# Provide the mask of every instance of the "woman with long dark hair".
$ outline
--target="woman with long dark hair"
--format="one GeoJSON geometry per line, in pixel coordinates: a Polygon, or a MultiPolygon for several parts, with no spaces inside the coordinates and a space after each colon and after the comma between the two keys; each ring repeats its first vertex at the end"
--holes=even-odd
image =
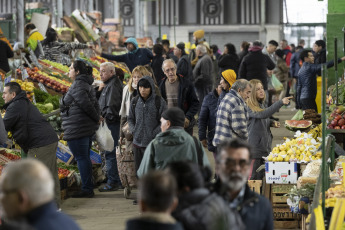
{"type": "Polygon", "coordinates": [[[58,37],[57,32],[52,28],[48,28],[46,34],[46,38],[41,42],[43,49],[44,54],[40,53],[39,58],[61,63],[67,65],[69,65],[71,61],[69,55],[68,55],[71,50],[78,49],[84,49],[89,48],[89,46],[85,44],[79,43],[69,43],[59,42],[57,41],[58,37]]]}
{"type": "Polygon", "coordinates": [[[228,43],[224,45],[224,51],[222,55],[220,57],[218,63],[219,69],[219,73],[221,73],[226,70],[229,69],[231,69],[238,73],[239,64],[239,59],[236,53],[236,49],[234,45],[232,43],[228,43]]]}
{"type": "Polygon", "coordinates": [[[73,83],[61,101],[60,104],[62,123],[62,127],[64,131],[64,138],[68,143],[68,145],[77,162],[81,177],[82,186],[82,190],[72,195],[72,197],[78,198],[83,197],[94,197],[92,178],[92,164],[90,158],[90,152],[92,141],[92,137],[98,128],[100,117],[100,110],[98,102],[96,98],[96,93],[92,86],[94,80],[92,76],[92,67],[86,65],[83,61],[77,60],[70,67],[69,76],[73,81],[73,83]]]}

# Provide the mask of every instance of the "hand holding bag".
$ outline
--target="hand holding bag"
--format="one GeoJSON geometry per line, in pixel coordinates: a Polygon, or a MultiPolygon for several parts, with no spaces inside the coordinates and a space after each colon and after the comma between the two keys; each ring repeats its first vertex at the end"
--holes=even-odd
{"type": "Polygon", "coordinates": [[[98,143],[100,150],[107,151],[113,151],[114,149],[114,142],[111,132],[106,123],[107,122],[102,122],[99,127],[99,128],[96,132],[96,139],[98,143]]]}

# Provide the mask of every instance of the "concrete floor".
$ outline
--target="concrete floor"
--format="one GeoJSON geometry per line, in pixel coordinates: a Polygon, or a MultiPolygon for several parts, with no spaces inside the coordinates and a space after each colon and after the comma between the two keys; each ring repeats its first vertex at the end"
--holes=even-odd
{"type": "MultiPolygon", "coordinates": [[[[117,191],[116,192],[102,193],[95,189],[95,197],[87,199],[76,199],[70,198],[64,201],[62,205],[62,211],[75,219],[82,229],[87,230],[121,230],[125,229],[125,224],[127,220],[136,216],[139,214],[138,206],[132,205],[132,199],[124,199],[123,190],[117,191]]],[[[274,136],[272,147],[276,145],[284,142],[284,137],[292,137],[294,133],[287,130],[284,126],[284,121],[292,118],[296,111],[292,111],[293,105],[291,105],[291,108],[282,108],[279,113],[274,114],[279,118],[281,123],[281,128],[272,128],[273,138],[274,136]]],[[[135,198],[136,193],[135,190],[132,194],[132,198],[135,198]]],[[[209,154],[210,158],[213,155],[209,154]]],[[[214,161],[211,162],[214,166],[214,161]]]]}

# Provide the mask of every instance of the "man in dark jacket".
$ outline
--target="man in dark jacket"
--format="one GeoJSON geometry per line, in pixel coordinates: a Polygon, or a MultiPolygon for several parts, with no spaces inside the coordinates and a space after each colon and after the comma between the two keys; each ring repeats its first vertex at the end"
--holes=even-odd
{"type": "Polygon", "coordinates": [[[251,47],[249,49],[249,54],[244,57],[239,69],[239,78],[245,79],[249,80],[256,79],[260,80],[263,84],[265,92],[268,88],[267,77],[267,68],[268,70],[272,70],[275,68],[275,64],[273,62],[270,57],[262,53],[262,43],[259,41],[255,41],[251,47]]]}
{"type": "Polygon", "coordinates": [[[16,223],[25,223],[37,230],[57,230],[61,229],[68,230],[80,230],[79,226],[69,217],[61,212],[58,212],[56,206],[53,201],[54,195],[54,180],[49,170],[45,165],[38,161],[33,159],[23,159],[23,160],[11,163],[7,165],[1,176],[0,185],[0,191],[2,195],[1,203],[5,216],[16,223]]]}
{"type": "Polygon", "coordinates": [[[248,187],[247,182],[250,171],[251,154],[251,150],[248,143],[239,139],[234,139],[221,142],[217,147],[218,154],[216,160],[216,171],[219,176],[219,180],[215,184],[214,190],[227,201],[229,205],[233,210],[237,210],[241,216],[242,220],[246,227],[246,229],[267,230],[273,230],[273,216],[271,204],[266,198],[254,192],[248,187]]]}
{"type": "Polygon", "coordinates": [[[163,55],[163,46],[160,44],[155,44],[153,47],[153,57],[152,61],[151,66],[153,70],[155,79],[156,79],[157,85],[159,86],[162,80],[165,76],[163,70],[162,71],[162,66],[164,59],[162,55],[163,55]]]}
{"type": "Polygon", "coordinates": [[[121,183],[118,172],[116,156],[115,150],[118,143],[119,136],[120,130],[120,118],[119,113],[121,105],[122,99],[122,92],[123,90],[122,85],[119,79],[115,74],[115,67],[113,63],[107,62],[101,64],[100,69],[100,73],[101,79],[104,84],[104,88],[100,87],[98,91],[102,90],[98,101],[100,106],[101,114],[101,122],[105,121],[107,125],[111,132],[114,142],[114,150],[110,152],[105,150],[105,161],[107,176],[107,183],[99,188],[99,192],[113,191],[117,190],[121,187],[121,183]]]}
{"type": "MultiPolygon", "coordinates": [[[[314,57],[311,50],[303,50],[299,58],[304,62],[298,74],[297,94],[299,97],[297,99],[300,106],[303,110],[309,109],[313,109],[318,112],[317,107],[315,100],[317,93],[317,72],[321,70],[321,64],[314,64],[314,57]]],[[[334,65],[333,60],[326,63],[328,69],[334,65]]],[[[343,57],[338,59],[338,63],[345,60],[345,57],[343,57]]]]}
{"type": "Polygon", "coordinates": [[[167,108],[178,107],[184,111],[185,115],[185,123],[184,125],[185,131],[192,135],[195,122],[195,116],[199,109],[199,101],[196,95],[194,87],[192,83],[180,76],[176,74],[177,67],[175,63],[170,59],[166,59],[163,63],[162,67],[164,72],[167,77],[162,82],[160,86],[161,95],[167,102],[167,108]]]}
{"type": "Polygon", "coordinates": [[[26,92],[21,90],[21,88],[19,84],[15,82],[11,82],[6,84],[4,88],[3,97],[5,104],[3,107],[6,111],[4,118],[5,129],[9,132],[11,132],[15,141],[30,158],[36,158],[43,162],[50,170],[54,177],[55,185],[55,193],[57,205],[60,205],[60,186],[57,169],[56,154],[58,138],[54,130],[46,119],[41,114],[38,110],[29,100],[26,95],[26,92]]]}
{"type": "MultiPolygon", "coordinates": [[[[314,57],[315,61],[314,62],[315,64],[319,64],[326,63],[326,45],[325,41],[321,40],[317,40],[313,45],[314,57]]],[[[318,77],[319,76],[321,76],[321,70],[317,72],[318,77]]]]}
{"type": "Polygon", "coordinates": [[[193,70],[194,83],[197,93],[197,94],[200,104],[202,103],[204,98],[208,93],[212,91],[214,80],[212,77],[212,73],[213,65],[211,57],[208,55],[206,46],[204,45],[198,45],[196,48],[196,54],[198,57],[198,61],[193,70]]]}
{"type": "Polygon", "coordinates": [[[176,181],[173,176],[165,172],[161,171],[154,171],[147,174],[140,179],[138,189],[139,187],[138,202],[139,206],[141,215],[139,217],[128,220],[126,226],[126,230],[136,230],[140,229],[151,230],[183,230],[183,228],[171,215],[172,210],[174,210],[177,205],[177,186],[176,181]]]}
{"type": "Polygon", "coordinates": [[[175,47],[174,51],[174,55],[178,58],[177,67],[177,73],[178,75],[182,75],[185,79],[192,80],[193,76],[192,67],[189,59],[187,54],[185,52],[185,44],[182,42],[181,42],[175,47]]]}
{"type": "Polygon", "coordinates": [[[162,44],[164,52],[163,53],[163,57],[166,59],[170,59],[174,60],[175,63],[177,63],[178,59],[174,54],[174,48],[170,48],[170,41],[168,39],[164,39],[163,41],[162,39],[162,44]]]}
{"type": "Polygon", "coordinates": [[[13,51],[12,50],[8,45],[7,43],[1,40],[0,41],[0,51],[1,49],[0,56],[0,70],[3,70],[5,72],[9,72],[10,70],[10,68],[8,62],[8,58],[12,58],[14,55],[13,51]]]}
{"type": "Polygon", "coordinates": [[[113,55],[102,53],[101,50],[95,49],[94,49],[96,53],[109,60],[111,60],[119,62],[123,62],[127,65],[131,72],[136,66],[141,65],[145,65],[150,63],[153,57],[153,56],[152,52],[148,49],[144,48],[139,48],[137,42],[135,38],[128,38],[125,43],[125,45],[128,51],[128,53],[121,55],[113,55]]]}
{"type": "Polygon", "coordinates": [[[219,96],[222,92],[222,85],[218,84],[217,88],[215,89],[206,96],[203,101],[199,115],[198,127],[199,133],[199,139],[204,147],[206,148],[207,147],[209,151],[214,152],[215,152],[216,148],[215,147],[212,143],[213,138],[215,134],[216,119],[217,117],[216,115],[217,113],[219,96]]]}

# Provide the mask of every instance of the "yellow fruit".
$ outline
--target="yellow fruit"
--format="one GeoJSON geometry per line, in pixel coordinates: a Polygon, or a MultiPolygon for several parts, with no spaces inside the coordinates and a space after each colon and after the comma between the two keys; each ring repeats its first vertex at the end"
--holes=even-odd
{"type": "Polygon", "coordinates": [[[273,156],[271,155],[269,155],[267,159],[268,161],[272,161],[273,160],[273,156]]]}
{"type": "Polygon", "coordinates": [[[310,157],[311,155],[312,157],[312,153],[309,151],[307,151],[306,156],[310,157]]]}
{"type": "Polygon", "coordinates": [[[283,157],[280,155],[277,157],[277,161],[280,162],[284,161],[283,157]]]}
{"type": "Polygon", "coordinates": [[[272,160],[272,162],[277,162],[277,157],[274,157],[272,160]]]}
{"type": "Polygon", "coordinates": [[[286,150],[286,145],[281,145],[280,144],[279,149],[282,151],[286,150]]]}
{"type": "Polygon", "coordinates": [[[302,154],[298,159],[301,161],[304,159],[302,154]]]}
{"type": "Polygon", "coordinates": [[[300,155],[301,153],[301,151],[300,150],[296,150],[296,155],[300,155]]]}
{"type": "Polygon", "coordinates": [[[305,146],[302,145],[299,149],[302,153],[305,149],[305,146]]]}
{"type": "Polygon", "coordinates": [[[311,156],[313,157],[310,159],[315,160],[316,159],[315,156],[311,156]]]}
{"type": "Polygon", "coordinates": [[[286,155],[287,154],[286,151],[283,151],[279,152],[279,155],[286,155]]]}
{"type": "Polygon", "coordinates": [[[305,157],[304,159],[306,162],[310,162],[310,158],[309,157],[305,157]]]}
{"type": "Polygon", "coordinates": [[[278,147],[274,147],[272,151],[274,153],[279,153],[279,148],[278,147]]]}
{"type": "Polygon", "coordinates": [[[284,159],[285,162],[289,162],[290,158],[289,156],[286,156],[284,159]]]}
{"type": "Polygon", "coordinates": [[[289,149],[287,152],[288,155],[292,155],[294,153],[292,149],[289,149]]]}

